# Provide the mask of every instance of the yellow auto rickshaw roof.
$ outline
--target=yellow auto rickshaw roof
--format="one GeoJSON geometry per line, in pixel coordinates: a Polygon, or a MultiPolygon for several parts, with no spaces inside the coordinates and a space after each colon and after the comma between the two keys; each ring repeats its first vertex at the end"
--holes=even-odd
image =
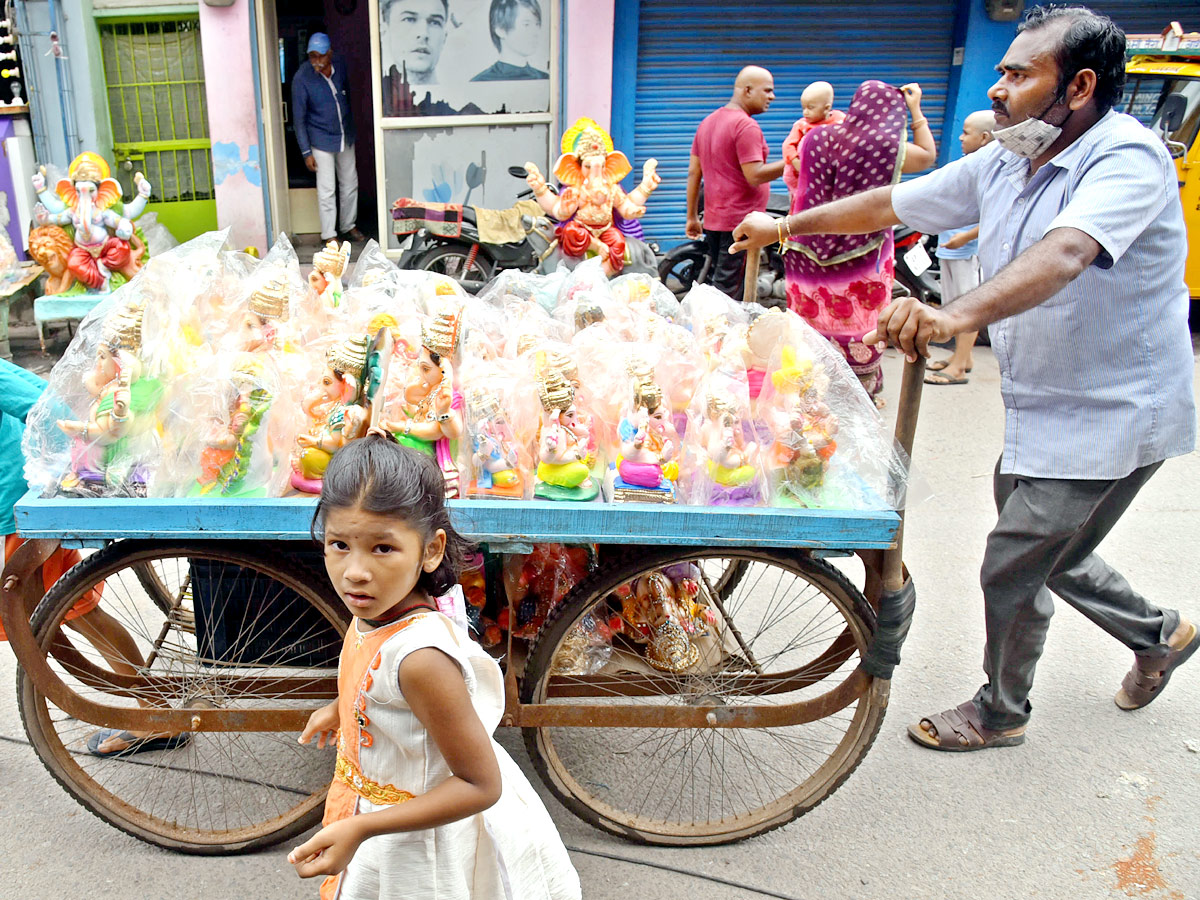
{"type": "Polygon", "coordinates": [[[1200,77],[1200,49],[1189,54],[1190,58],[1181,59],[1178,50],[1172,59],[1157,58],[1151,55],[1135,56],[1128,62],[1126,68],[1127,74],[1146,75],[1172,75],[1180,77],[1200,77]]]}

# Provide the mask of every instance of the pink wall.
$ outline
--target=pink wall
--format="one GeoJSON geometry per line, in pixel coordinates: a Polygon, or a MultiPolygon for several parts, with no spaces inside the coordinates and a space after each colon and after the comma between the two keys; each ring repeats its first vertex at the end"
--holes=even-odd
{"type": "Polygon", "coordinates": [[[253,32],[249,0],[236,0],[231,7],[218,8],[200,4],[199,11],[210,133],[213,145],[213,160],[218,223],[220,228],[231,228],[230,241],[234,247],[256,246],[265,252],[269,245],[266,230],[264,199],[257,124],[259,112],[255,91],[253,32]]]}
{"type": "Polygon", "coordinates": [[[566,30],[565,64],[567,69],[566,86],[566,121],[561,124],[565,131],[580,116],[589,116],[608,130],[611,125],[612,100],[611,93],[615,0],[565,0],[566,30]]]}

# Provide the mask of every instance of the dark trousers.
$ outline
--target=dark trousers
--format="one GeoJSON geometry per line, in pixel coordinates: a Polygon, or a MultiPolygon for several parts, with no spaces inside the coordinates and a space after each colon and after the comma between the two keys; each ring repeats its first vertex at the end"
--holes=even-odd
{"type": "Polygon", "coordinates": [[[1179,612],[1157,608],[1132,589],[1126,580],[1093,552],[1162,462],[1140,468],[1119,480],[1075,480],[1035,478],[1013,475],[994,474],[994,492],[999,521],[988,538],[981,573],[987,636],[983,666],[989,680],[974,697],[985,728],[1004,729],[1024,725],[1032,710],[1028,698],[1054,607],[1051,591],[1142,657],[1156,657],[1168,652],[1166,640],[1179,624],[1179,612]]]}
{"type": "Polygon", "coordinates": [[[732,232],[706,230],[704,232],[712,267],[709,276],[709,282],[712,286],[738,301],[743,299],[745,264],[746,253],[731,254],[729,249],[734,240],[732,232]]]}

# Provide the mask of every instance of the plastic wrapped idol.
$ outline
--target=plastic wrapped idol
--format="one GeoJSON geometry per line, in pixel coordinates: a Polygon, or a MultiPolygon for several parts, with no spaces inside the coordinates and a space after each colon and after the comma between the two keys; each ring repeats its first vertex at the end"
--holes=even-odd
{"type": "Polygon", "coordinates": [[[160,447],[155,428],[163,388],[161,379],[146,371],[142,361],[144,300],[131,284],[114,293],[113,300],[83,322],[66,355],[51,375],[50,386],[28,417],[23,447],[27,461],[26,478],[31,484],[76,497],[145,496],[151,467],[159,460],[160,447]]]}
{"type": "Polygon", "coordinates": [[[315,253],[312,262],[312,269],[309,275],[309,283],[313,290],[325,305],[330,308],[336,308],[341,304],[344,288],[342,279],[348,270],[352,247],[348,241],[339,246],[336,240],[330,240],[324,247],[315,253]]]}
{"type": "Polygon", "coordinates": [[[628,340],[642,341],[652,339],[653,333],[666,323],[672,322],[679,316],[680,304],[673,294],[658,280],[642,273],[631,273],[614,278],[608,286],[611,299],[609,310],[612,319],[620,323],[619,327],[628,340]]]}
{"type": "Polygon", "coordinates": [[[223,352],[211,357],[206,371],[192,373],[186,380],[186,391],[176,399],[187,404],[185,410],[177,410],[171,421],[183,433],[175,436],[178,449],[171,466],[163,465],[152,483],[151,495],[226,498],[280,496],[288,479],[287,453],[291,443],[291,418],[272,414],[279,396],[278,373],[265,354],[248,352],[223,352]]]}
{"type": "Polygon", "coordinates": [[[469,457],[465,464],[469,475],[466,492],[467,498],[523,499],[525,484],[521,445],[502,403],[499,390],[481,385],[466,389],[464,411],[466,416],[469,457]]]}
{"type": "Polygon", "coordinates": [[[369,340],[365,335],[346,339],[328,349],[323,370],[315,387],[304,396],[301,407],[307,421],[298,435],[292,461],[291,486],[305,493],[320,494],[324,471],[333,455],[347,443],[365,434],[369,416],[367,409],[362,405],[362,380],[366,364],[369,340]]]}
{"type": "Polygon", "coordinates": [[[426,320],[417,357],[409,368],[402,394],[395,403],[385,407],[384,427],[393,433],[399,442],[427,454],[436,460],[443,473],[447,498],[459,497],[460,493],[456,443],[463,433],[463,399],[455,383],[454,355],[458,348],[461,330],[461,306],[456,296],[439,295],[442,302],[440,307],[426,320]]]}
{"type": "Polygon", "coordinates": [[[736,302],[710,285],[698,285],[691,290],[681,305],[678,321],[694,335],[699,352],[703,355],[709,372],[719,367],[726,342],[749,324],[749,313],[746,305],[736,302]]]}
{"type": "Polygon", "coordinates": [[[541,404],[541,422],[536,436],[537,464],[534,496],[540,499],[567,501],[593,501],[599,496],[600,488],[588,462],[591,434],[580,418],[576,403],[576,389],[560,369],[545,365],[537,375],[536,388],[541,404]]]}
{"type": "Polygon", "coordinates": [[[754,431],[744,371],[731,367],[717,371],[708,377],[694,399],[690,430],[686,432],[687,461],[686,472],[687,502],[698,505],[731,506],[751,506],[763,504],[765,496],[765,477],[761,465],[760,448],[754,431]]]}
{"type": "Polygon", "coordinates": [[[515,623],[509,619],[508,608],[501,613],[499,624],[518,637],[532,638],[537,634],[551,613],[574,587],[586,577],[592,567],[593,555],[586,547],[570,547],[560,544],[540,544],[534,546],[532,553],[520,555],[506,555],[504,559],[503,580],[509,605],[515,613],[515,623]]]}
{"type": "Polygon", "coordinates": [[[661,388],[655,379],[653,369],[647,361],[635,355],[628,366],[629,380],[628,401],[618,427],[619,452],[614,469],[610,471],[611,484],[610,499],[616,502],[675,503],[675,488],[679,467],[680,441],[661,388]]]}
{"type": "Polygon", "coordinates": [[[758,406],[758,418],[770,435],[764,459],[772,484],[771,505],[843,509],[882,509],[903,507],[908,465],[905,457],[886,430],[878,412],[845,361],[827,341],[794,314],[787,312],[778,347],[773,351],[758,406]]]}

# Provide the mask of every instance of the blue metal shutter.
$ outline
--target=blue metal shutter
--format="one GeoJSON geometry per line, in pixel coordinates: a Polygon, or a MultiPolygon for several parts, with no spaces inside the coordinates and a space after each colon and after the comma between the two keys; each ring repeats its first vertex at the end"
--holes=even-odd
{"type": "Polygon", "coordinates": [[[1186,32],[1200,30],[1200,2],[1187,3],[1181,2],[1165,3],[1159,0],[1096,0],[1084,4],[1096,11],[1109,16],[1127,33],[1157,33],[1174,21],[1180,22],[1186,32]]]}
{"type": "MultiPolygon", "coordinates": [[[[888,0],[866,4],[834,0],[760,0],[756,3],[735,4],[722,0],[641,0],[639,17],[636,95],[632,160],[638,173],[644,160],[657,157],[662,183],[649,202],[643,223],[648,238],[670,245],[684,239],[687,172],[691,143],[696,127],[705,116],[728,101],[736,74],[745,64],[763,65],[773,73],[777,97],[770,110],[758,118],[770,148],[770,160],[780,159],[782,142],[801,113],[800,95],[804,87],[816,80],[828,80],[835,88],[835,107],[845,110],[860,82],[873,77],[897,85],[917,81],[923,88],[922,108],[940,145],[951,63],[955,0],[932,0],[918,4],[888,0]]],[[[782,180],[772,184],[773,191],[784,191],[782,180]]]]}

